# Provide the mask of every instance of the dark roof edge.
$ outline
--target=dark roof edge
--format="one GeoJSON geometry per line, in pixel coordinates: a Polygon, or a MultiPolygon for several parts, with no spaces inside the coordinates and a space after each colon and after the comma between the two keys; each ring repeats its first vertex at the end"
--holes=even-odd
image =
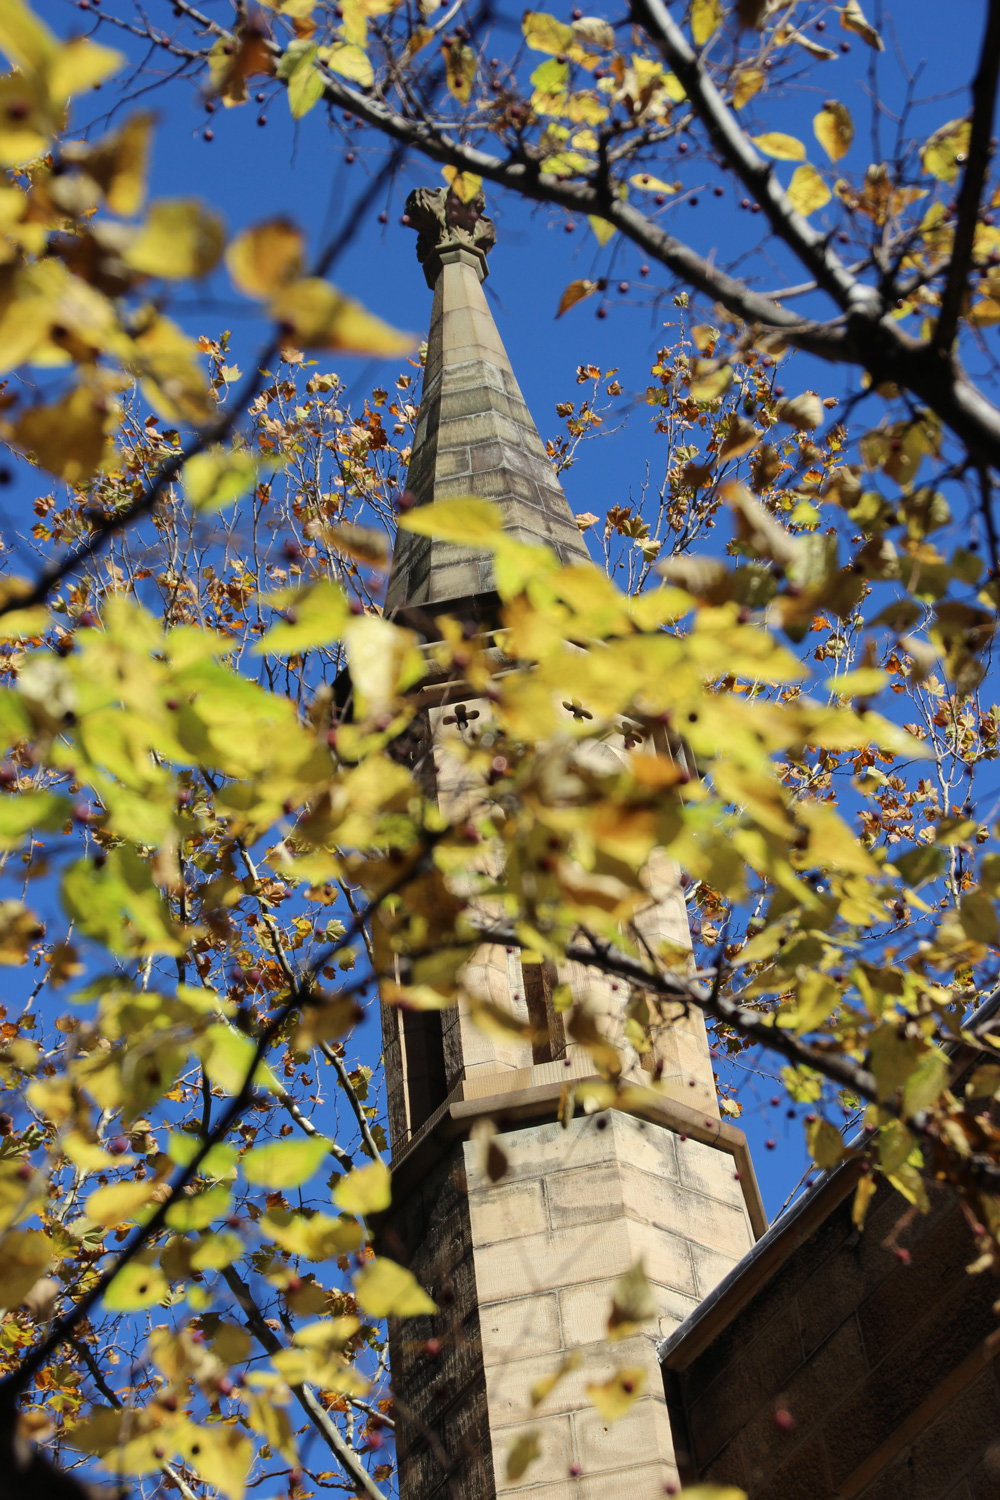
{"type": "MultiPolygon", "coordinates": [[[[860,1162],[851,1158],[825,1174],[770,1225],[762,1237],[673,1332],[658,1345],[659,1363],[672,1369],[684,1370],[806,1241],[851,1191],[860,1175],[860,1162]]],[[[1000,986],[967,1020],[962,1030],[980,1028],[1000,1013],[1000,986]]],[[[954,1054],[960,1050],[960,1044],[947,1049],[954,1054]]],[[[863,1138],[861,1131],[848,1144],[863,1138]]]]}

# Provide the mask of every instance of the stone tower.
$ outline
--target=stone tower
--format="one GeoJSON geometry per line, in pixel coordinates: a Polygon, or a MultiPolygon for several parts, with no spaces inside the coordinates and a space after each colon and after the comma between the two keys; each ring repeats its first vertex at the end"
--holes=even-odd
{"type": "MultiPolygon", "coordinates": [[[[401,1500],[484,1500],[536,1492],[546,1500],[594,1500],[627,1490],[629,1500],[653,1500],[678,1473],[655,1347],[745,1253],[765,1226],[743,1134],[719,1118],[708,1046],[700,1016],[679,1016],[656,1030],[654,1052],[640,1059],[621,1032],[627,995],[594,971],[523,962],[515,949],[484,945],[466,972],[465,990],[489,997],[531,1024],[534,1041],[497,1042],[472,1026],[465,1004],[443,1012],[383,1008],[394,1203],[379,1232],[384,1252],[409,1265],[440,1306],[438,1314],[390,1329],[401,1500]],[[560,1122],[560,1101],[566,1083],[595,1076],[589,1052],[568,1040],[551,998],[557,980],[588,998],[625,1059],[625,1076],[650,1084],[652,1064],[660,1076],[660,1099],[638,1115],[613,1109],[560,1122]],[[655,1294],[658,1314],[639,1334],[609,1345],[607,1323],[615,1280],[641,1259],[655,1294]],[[644,1392],[622,1419],[608,1424],[585,1392],[624,1366],[645,1371],[644,1392]],[[536,1438],[540,1455],[517,1477],[507,1476],[510,1451],[527,1434],[536,1438]],[[494,1182],[483,1143],[483,1126],[494,1128],[507,1170],[494,1182]],[[533,1407],[531,1388],[569,1357],[575,1367],[533,1407]]],[[[468,494],[493,499],[516,536],[553,547],[566,563],[590,559],[521,394],[481,287],[494,234],[481,197],[467,206],[441,188],[411,193],[406,208],[433,300],[423,395],[407,483],[417,505],[468,494]]],[[[437,615],[447,612],[487,637],[498,616],[489,556],[400,532],[388,587],[387,611],[433,639],[437,615]]],[[[421,690],[425,775],[452,816],[476,796],[448,749],[449,740],[489,733],[490,704],[455,678],[426,680],[421,690]]],[[[686,910],[672,869],[664,858],[649,871],[650,903],[637,919],[648,941],[689,944],[686,910]]],[[[629,742],[621,734],[592,748],[602,757],[627,757],[629,742]]]]}

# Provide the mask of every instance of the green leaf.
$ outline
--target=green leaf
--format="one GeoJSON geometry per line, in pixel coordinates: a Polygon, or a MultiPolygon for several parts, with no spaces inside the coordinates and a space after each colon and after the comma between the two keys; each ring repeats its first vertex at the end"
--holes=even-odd
{"type": "Polygon", "coordinates": [[[184,465],[182,475],[185,497],[194,510],[212,512],[234,502],[254,487],[257,481],[258,465],[248,453],[233,449],[217,449],[195,455],[184,465]]]}
{"type": "Polygon", "coordinates": [[[108,851],[100,868],[91,860],[82,860],[70,866],[64,875],[61,887],[62,902],[66,913],[86,935],[105,944],[112,953],[175,954],[183,951],[180,932],[161,893],[155,884],[148,864],[131,848],[122,846],[108,851]]]}
{"type": "Polygon", "coordinates": [[[292,117],[297,120],[303,117],[310,111],[323,95],[324,85],[322,75],[310,60],[304,59],[295,69],[288,80],[287,91],[289,106],[292,117]]]}
{"type": "Polygon", "coordinates": [[[387,1167],[381,1162],[375,1162],[354,1171],[335,1185],[332,1201],[342,1210],[362,1217],[381,1212],[389,1207],[391,1200],[391,1176],[387,1167]]]}
{"type": "MultiPolygon", "coordinates": [[[[252,1042],[229,1026],[220,1022],[209,1027],[199,1040],[195,1049],[200,1057],[210,1081],[232,1097],[240,1092],[253,1065],[256,1050],[252,1042]]],[[[261,1061],[255,1070],[254,1081],[257,1086],[277,1091],[278,1086],[269,1068],[261,1061]]]]}
{"type": "Polygon", "coordinates": [[[220,1184],[191,1195],[183,1195],[167,1209],[166,1220],[168,1226],[180,1232],[205,1229],[215,1220],[228,1215],[231,1207],[231,1195],[227,1187],[220,1184]]]}
{"type": "Polygon", "coordinates": [[[54,832],[64,824],[71,814],[72,806],[68,799],[46,792],[25,792],[21,794],[0,796],[0,849],[14,849],[31,831],[54,832]]]}
{"type": "Polygon", "coordinates": [[[413,1317],[436,1312],[438,1307],[421,1287],[411,1272],[386,1257],[380,1257],[360,1270],[355,1279],[355,1294],[363,1310],[374,1318],[399,1317],[413,1317]]]}
{"type": "Polygon", "coordinates": [[[169,1285],[162,1271],[150,1263],[154,1252],[147,1251],[142,1253],[119,1271],[104,1294],[103,1305],[109,1311],[131,1312],[139,1310],[164,1301],[169,1295],[169,1285]]]}
{"type": "Polygon", "coordinates": [[[286,610],[286,622],[272,625],[269,631],[253,648],[256,655],[272,653],[281,656],[296,654],[316,646],[324,646],[340,639],[352,615],[343,589],[323,579],[300,589],[290,589],[263,599],[262,603],[286,610]]]}
{"type": "MultiPolygon", "coordinates": [[[[198,1170],[199,1175],[211,1178],[230,1178],[235,1175],[237,1156],[235,1148],[224,1142],[212,1146],[200,1164],[198,1170]]],[[[199,1137],[181,1133],[171,1133],[167,1143],[167,1153],[172,1161],[184,1168],[193,1161],[203,1143],[199,1137]]]]}
{"type": "Polygon", "coordinates": [[[252,1150],[243,1157],[240,1164],[243,1174],[248,1182],[274,1189],[300,1186],[310,1178],[327,1158],[329,1153],[329,1143],[323,1138],[307,1138],[300,1140],[288,1140],[273,1142],[252,1150]]]}
{"type": "Polygon", "coordinates": [[[930,1107],[936,1102],[947,1085],[950,1065],[947,1056],[937,1048],[930,1047],[919,1059],[903,1087],[903,1109],[908,1118],[930,1107]]]}

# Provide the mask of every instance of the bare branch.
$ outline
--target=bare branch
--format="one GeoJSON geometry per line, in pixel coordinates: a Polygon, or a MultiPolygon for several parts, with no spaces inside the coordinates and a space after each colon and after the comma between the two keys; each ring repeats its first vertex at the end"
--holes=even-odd
{"type": "Polygon", "coordinates": [[[875,289],[854,278],[825,240],[794,208],[766,160],[761,157],[727,105],[662,0],[633,0],[633,17],[646,30],[678,78],[719,155],[757,199],[778,236],[788,245],[819,286],[828,293],[845,313],[858,310],[877,315],[881,300],[875,289]]]}
{"type": "MultiPolygon", "coordinates": [[[[324,1408],[308,1384],[291,1384],[290,1389],[320,1436],[334,1454],[350,1478],[374,1500],[387,1500],[352,1447],[347,1443],[329,1414],[324,1408]]],[[[255,1301],[249,1288],[232,1266],[223,1269],[222,1275],[242,1310],[247,1327],[268,1354],[272,1355],[282,1352],[284,1347],[268,1325],[255,1301]]]]}
{"type": "Polygon", "coordinates": [[[983,189],[992,154],[991,142],[1000,70],[1000,0],[990,0],[978,70],[972,86],[972,118],[968,156],[958,197],[958,216],[946,284],[942,297],[940,314],[932,342],[936,347],[947,351],[954,343],[965,296],[968,273],[971,265],[983,189]]]}

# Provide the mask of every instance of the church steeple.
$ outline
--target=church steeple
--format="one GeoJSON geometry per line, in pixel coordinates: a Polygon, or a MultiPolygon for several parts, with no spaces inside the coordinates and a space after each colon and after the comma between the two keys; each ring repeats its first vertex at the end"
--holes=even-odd
{"type": "MultiPolygon", "coordinates": [[[[419,417],[406,484],[416,506],[442,499],[475,496],[495,500],[502,510],[506,527],[520,540],[550,545],[564,562],[589,562],[588,552],[523,398],[482,288],[495,235],[481,192],[466,204],[447,188],[413,190],[406,201],[406,219],[418,231],[417,253],[434,296],[419,417]]],[[[424,614],[442,611],[487,620],[495,602],[490,556],[401,531],[397,540],[386,597],[386,614],[397,616],[414,607],[424,614]]]]}
{"type": "MultiPolygon", "coordinates": [[[[665,1010],[579,963],[553,964],[509,946],[484,943],[464,967],[458,1002],[444,1011],[383,1004],[384,1049],[393,1174],[392,1202],[379,1231],[386,1253],[408,1265],[439,1306],[436,1315],[389,1325],[400,1500],[576,1500],[627,1490],[630,1500],[657,1500],[678,1481],[677,1450],[687,1439],[671,1430],[655,1347],[749,1248],[763,1218],[742,1133],[720,1118],[701,1011],[665,1010]],[[587,1014],[620,1053],[626,1093],[600,1114],[573,1112],[573,1089],[597,1082],[592,1057],[563,1014],[566,999],[587,1014]],[[617,1280],[643,1263],[657,1315],[609,1347],[608,1320],[617,1280]],[[617,1371],[637,1392],[627,1416],[613,1426],[590,1396],[617,1371]],[[496,1003],[523,1027],[523,1035],[488,1034],[473,1023],[476,1000],[496,1003]],[[649,1011],[649,1038],[637,1037],[626,1017],[649,1011]],[[559,1371],[564,1376],[543,1401],[536,1394],[559,1371]],[[499,1157],[482,1149],[491,1134],[499,1157]]],[[[412,193],[406,206],[434,304],[421,409],[408,482],[418,505],[471,494],[498,501],[508,529],[528,542],[548,542],[567,563],[589,558],[518,387],[480,286],[494,235],[481,196],[466,206],[442,189],[412,193]]],[[[493,700],[454,673],[429,671],[415,695],[413,763],[452,826],[469,817],[485,790],[468,752],[496,742],[493,700]]],[[[431,635],[435,613],[448,612],[489,633],[500,620],[489,557],[401,531],[389,586],[386,611],[431,635]]],[[[690,946],[685,902],[672,861],[655,852],[643,874],[650,900],[632,919],[651,951],[690,946]]],[[[619,771],[633,753],[629,724],[621,723],[587,743],[595,763],[619,771]]],[[[406,955],[394,953],[375,916],[372,938],[393,965],[385,980],[406,982],[406,955]]]]}

